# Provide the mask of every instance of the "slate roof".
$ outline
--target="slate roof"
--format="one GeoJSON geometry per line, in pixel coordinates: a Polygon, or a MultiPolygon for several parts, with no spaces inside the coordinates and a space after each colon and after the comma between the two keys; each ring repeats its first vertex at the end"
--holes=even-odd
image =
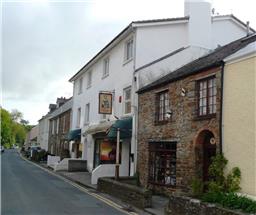
{"type": "Polygon", "coordinates": [[[143,87],[136,92],[139,93],[139,94],[164,85],[177,80],[188,76],[210,68],[215,67],[222,65],[223,61],[223,59],[243,48],[249,44],[255,41],[256,41],[256,34],[253,34],[248,36],[241,38],[226,45],[218,48],[214,50],[210,53],[191,62],[170,73],[155,81],[150,84],[143,87]]]}

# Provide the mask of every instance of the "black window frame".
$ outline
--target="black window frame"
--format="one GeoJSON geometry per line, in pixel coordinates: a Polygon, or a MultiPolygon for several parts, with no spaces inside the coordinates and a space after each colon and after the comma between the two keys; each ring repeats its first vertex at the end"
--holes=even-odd
{"type": "Polygon", "coordinates": [[[197,107],[196,108],[196,118],[199,119],[209,118],[216,117],[217,109],[217,91],[216,76],[214,75],[207,77],[196,81],[196,93],[197,91],[196,98],[197,102],[196,103],[197,107]],[[200,100],[205,98],[206,100],[206,105],[200,105],[200,100]],[[205,82],[206,84],[206,88],[203,88],[201,91],[200,84],[201,83],[202,83],[205,82]],[[200,94],[204,90],[206,90],[206,95],[205,97],[201,97],[200,94]],[[200,111],[201,107],[202,108],[206,107],[206,112],[204,115],[203,111],[205,111],[202,109],[202,114],[200,111]],[[209,82],[213,80],[214,86],[213,84],[210,88],[209,86],[209,82]],[[212,91],[212,95],[208,95],[210,94],[210,90],[212,91]],[[210,104],[210,99],[212,99],[212,104],[210,104]],[[210,110],[210,105],[212,109],[212,113],[210,110]],[[214,92],[214,87],[215,89],[215,95],[214,92]],[[214,98],[215,96],[215,100],[214,98]]]}
{"type": "Polygon", "coordinates": [[[177,142],[175,141],[152,141],[150,142],[149,143],[149,158],[148,183],[155,185],[170,187],[176,187],[176,183],[177,161],[177,142]]]}
{"type": "Polygon", "coordinates": [[[167,112],[167,111],[170,107],[170,101],[169,90],[167,89],[168,90],[164,90],[160,92],[158,92],[156,93],[155,104],[155,125],[159,125],[168,123],[170,120],[170,118],[166,116],[167,112]],[[161,101],[161,96],[164,95],[164,99],[165,100],[161,101]],[[160,109],[163,107],[163,109],[162,113],[160,113],[160,109]],[[162,104],[163,106],[161,106],[162,104]],[[162,116],[162,120],[161,118],[162,116]],[[166,105],[167,104],[169,105],[166,105]]]}

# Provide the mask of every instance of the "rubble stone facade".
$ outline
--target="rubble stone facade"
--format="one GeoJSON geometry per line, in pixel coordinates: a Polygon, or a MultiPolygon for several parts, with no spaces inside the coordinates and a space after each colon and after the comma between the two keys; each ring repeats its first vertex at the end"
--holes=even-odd
{"type": "Polygon", "coordinates": [[[190,189],[191,179],[199,174],[198,172],[202,171],[202,163],[199,159],[197,154],[198,148],[202,147],[200,141],[200,135],[205,131],[213,133],[217,153],[220,149],[219,136],[221,92],[221,68],[217,67],[171,82],[163,86],[145,92],[139,93],[139,105],[138,128],[138,161],[137,170],[139,174],[141,184],[146,187],[155,190],[155,191],[168,193],[177,190],[184,191],[186,192],[190,189]],[[172,141],[176,142],[176,186],[166,186],[149,183],[149,168],[150,164],[149,155],[149,142],[154,141],[172,141]],[[216,79],[216,87],[217,91],[216,96],[216,115],[209,117],[199,118],[197,112],[197,81],[214,75],[216,79]],[[170,119],[165,124],[156,124],[155,121],[156,106],[154,102],[156,99],[156,94],[164,90],[168,90],[170,107],[172,113],[170,119]],[[185,90],[185,96],[180,94],[185,90]]]}

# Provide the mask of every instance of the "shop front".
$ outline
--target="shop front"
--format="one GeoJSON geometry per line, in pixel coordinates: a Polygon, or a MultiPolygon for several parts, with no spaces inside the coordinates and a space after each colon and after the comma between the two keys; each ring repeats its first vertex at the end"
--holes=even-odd
{"type": "Polygon", "coordinates": [[[110,176],[115,176],[115,170],[117,163],[117,154],[119,154],[118,164],[120,176],[129,176],[130,162],[130,154],[132,127],[132,118],[126,118],[112,122],[108,122],[102,123],[98,126],[93,126],[86,130],[85,134],[87,141],[87,157],[88,169],[92,174],[92,184],[96,184],[99,177],[110,176]],[[117,133],[118,128],[120,132],[119,138],[118,140],[117,133]]]}

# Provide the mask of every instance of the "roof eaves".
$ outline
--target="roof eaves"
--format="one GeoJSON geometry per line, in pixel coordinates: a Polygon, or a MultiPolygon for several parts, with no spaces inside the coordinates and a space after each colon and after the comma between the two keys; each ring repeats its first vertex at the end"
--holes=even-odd
{"type": "Polygon", "coordinates": [[[125,28],[115,37],[103,48],[90,60],[74,75],[69,79],[69,82],[71,82],[75,80],[77,76],[78,77],[81,74],[84,69],[93,63],[96,58],[98,57],[111,46],[114,42],[124,34],[127,32],[129,32],[129,29],[133,28],[132,27],[133,22],[131,23],[125,28]]]}
{"type": "MultiPolygon", "coordinates": [[[[213,16],[213,20],[215,18],[219,19],[217,18],[228,18],[233,19],[243,26],[245,29],[247,27],[246,23],[245,23],[238,18],[234,15],[233,14],[229,14],[227,15],[221,15],[213,16]]],[[[251,27],[249,27],[250,31],[252,31],[254,34],[256,31],[251,27]]]]}

